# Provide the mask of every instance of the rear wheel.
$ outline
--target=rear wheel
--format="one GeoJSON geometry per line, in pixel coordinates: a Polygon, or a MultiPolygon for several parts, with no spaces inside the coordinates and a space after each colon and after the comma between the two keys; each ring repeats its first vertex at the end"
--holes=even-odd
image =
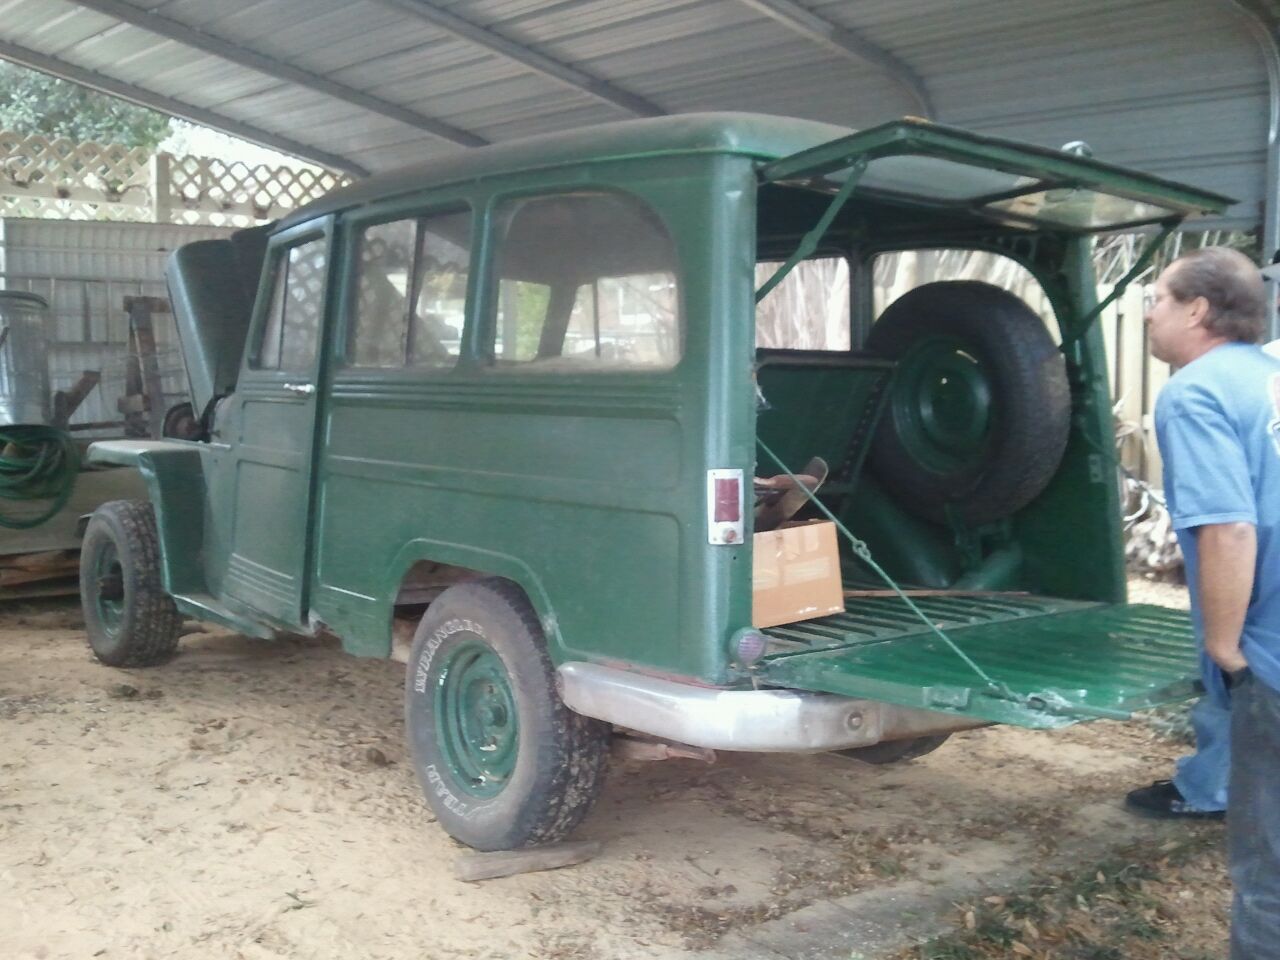
{"type": "Polygon", "coordinates": [[[431,808],[446,831],[456,839],[479,850],[515,849],[557,841],[569,834],[588,813],[604,780],[610,726],[568,710],[556,691],[555,676],[538,619],[521,590],[508,580],[490,579],[454,585],[430,605],[416,632],[406,676],[406,725],[415,768],[431,808]]]}
{"type": "Polygon", "coordinates": [[[908,739],[887,741],[864,747],[834,751],[839,755],[864,762],[879,765],[907,761],[918,758],[936,750],[949,738],[949,733],[908,739]]]}
{"type": "Polygon", "coordinates": [[[81,546],[80,581],[82,605],[89,644],[95,656],[105,664],[118,667],[145,667],[168,661],[176,649],[183,619],[162,584],[159,538],[152,505],[144,501],[113,501],[101,505],[90,518],[81,546]]]}

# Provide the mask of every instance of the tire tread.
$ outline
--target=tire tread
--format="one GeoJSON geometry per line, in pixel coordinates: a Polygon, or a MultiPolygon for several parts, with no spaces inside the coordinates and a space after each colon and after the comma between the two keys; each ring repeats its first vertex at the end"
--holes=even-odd
{"type": "MultiPolygon", "coordinates": [[[[124,567],[126,558],[131,562],[125,572],[126,579],[132,576],[132,589],[121,626],[121,634],[115,645],[119,650],[104,650],[90,642],[95,656],[106,665],[125,668],[154,666],[169,660],[178,646],[182,618],[171,597],[164,591],[161,578],[161,551],[153,507],[149,502],[137,500],[109,501],[98,507],[90,521],[91,526],[97,521],[105,525],[113,538],[124,540],[116,546],[124,567]]],[[[90,583],[92,557],[82,559],[81,586],[87,630],[92,630],[96,619],[91,612],[90,583]]]]}

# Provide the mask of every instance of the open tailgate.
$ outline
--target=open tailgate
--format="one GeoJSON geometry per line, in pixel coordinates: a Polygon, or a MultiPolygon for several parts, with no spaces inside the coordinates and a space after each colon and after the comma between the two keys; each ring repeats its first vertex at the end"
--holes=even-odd
{"type": "Polygon", "coordinates": [[[973,133],[910,117],[864,130],[762,165],[760,180],[836,190],[854,164],[865,161],[866,168],[857,185],[858,195],[870,195],[911,205],[949,209],[1007,225],[1078,232],[1096,232],[1174,222],[1195,214],[1219,213],[1234,202],[1231,198],[1071,153],[973,133]]]}
{"type": "Polygon", "coordinates": [[[897,598],[849,599],[843,614],[766,629],[772,645],[761,666],[764,681],[773,686],[838,694],[1032,728],[1056,728],[1094,717],[1126,718],[1132,711],[1187,698],[1197,692],[1198,654],[1192,627],[1187,613],[1149,605],[1110,605],[1019,595],[978,597],[957,595],[915,601],[952,641],[998,685],[991,688],[958,654],[932,632],[897,598]]]}

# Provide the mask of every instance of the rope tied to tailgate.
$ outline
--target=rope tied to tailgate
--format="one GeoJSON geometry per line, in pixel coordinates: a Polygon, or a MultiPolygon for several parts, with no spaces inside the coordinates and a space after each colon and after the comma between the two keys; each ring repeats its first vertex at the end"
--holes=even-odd
{"type": "Polygon", "coordinates": [[[758,445],[772,460],[796,485],[799,489],[804,490],[808,498],[833,524],[850,545],[855,555],[867,565],[907,606],[924,625],[951,650],[984,682],[988,689],[1007,699],[1020,701],[1024,699],[1013,692],[1008,686],[993,679],[928,617],[873,558],[869,546],[857,537],[817,498],[816,493],[798,479],[772,450],[761,440],[757,438],[758,445]]]}

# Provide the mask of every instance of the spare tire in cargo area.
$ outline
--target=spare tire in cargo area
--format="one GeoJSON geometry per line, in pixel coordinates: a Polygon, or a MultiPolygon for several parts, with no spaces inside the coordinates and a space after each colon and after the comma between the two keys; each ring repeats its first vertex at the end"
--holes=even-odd
{"type": "Polygon", "coordinates": [[[991,285],[970,280],[931,283],[910,291],[890,305],[871,329],[865,349],[896,364],[887,404],[869,454],[869,464],[889,492],[910,512],[939,523],[949,523],[949,515],[971,526],[1011,516],[1041,493],[1060,465],[1070,426],[1071,400],[1064,360],[1040,317],[1014,295],[991,285]]]}

